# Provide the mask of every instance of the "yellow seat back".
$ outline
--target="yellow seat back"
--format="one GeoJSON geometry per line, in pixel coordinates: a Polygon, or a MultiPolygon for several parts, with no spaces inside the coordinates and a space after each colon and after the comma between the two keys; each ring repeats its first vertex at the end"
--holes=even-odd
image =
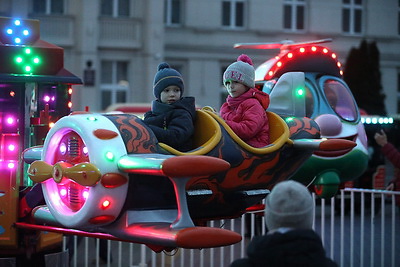
{"type": "Polygon", "coordinates": [[[249,145],[238,137],[222,118],[215,114],[210,113],[225,129],[234,141],[244,149],[252,153],[257,154],[265,154],[273,152],[277,150],[282,147],[286,143],[292,143],[292,140],[289,139],[290,134],[289,129],[285,121],[277,114],[272,112],[266,111],[269,120],[270,142],[268,146],[260,148],[256,148],[249,145]]]}
{"type": "Polygon", "coordinates": [[[204,155],[213,149],[217,145],[221,138],[221,131],[220,127],[210,114],[205,111],[201,110],[197,110],[196,112],[195,129],[193,139],[193,150],[186,152],[182,152],[175,149],[170,146],[163,143],[159,143],[160,146],[171,153],[177,155],[204,155]]]}
{"type": "Polygon", "coordinates": [[[205,155],[217,145],[221,138],[222,134],[220,125],[225,129],[233,140],[244,149],[255,154],[265,154],[273,152],[279,149],[286,143],[290,143],[292,142],[289,138],[290,133],[287,125],[281,117],[275,113],[267,111],[267,115],[269,120],[270,139],[270,143],[268,146],[260,148],[256,148],[249,145],[238,137],[220,116],[212,112],[204,110],[197,110],[195,125],[195,132],[193,137],[194,149],[187,152],[182,152],[175,149],[170,146],[163,143],[159,143],[160,146],[171,153],[177,155],[205,155]]]}

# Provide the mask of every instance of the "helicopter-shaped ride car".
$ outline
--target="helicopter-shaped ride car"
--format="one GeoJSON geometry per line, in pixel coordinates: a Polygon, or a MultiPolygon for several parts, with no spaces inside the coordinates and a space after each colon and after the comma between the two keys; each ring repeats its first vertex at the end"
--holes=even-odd
{"type": "MultiPolygon", "coordinates": [[[[35,208],[32,213],[35,224],[18,222],[17,227],[93,236],[146,244],[156,251],[169,250],[177,247],[188,248],[205,248],[229,245],[239,242],[242,238],[237,232],[206,226],[209,220],[239,217],[250,207],[260,202],[277,182],[288,179],[316,151],[333,151],[351,149],[357,144],[353,141],[338,139],[321,140],[318,125],[311,119],[304,117],[292,117],[286,121],[273,112],[267,111],[270,125],[270,144],[262,148],[251,147],[240,139],[217,114],[204,108],[197,111],[193,149],[187,152],[178,151],[158,141],[152,131],[136,116],[131,114],[76,112],[57,121],[47,135],[43,146],[32,147],[24,151],[23,156],[26,163],[30,164],[28,174],[33,181],[42,184],[46,205],[35,208]]],[[[300,73],[286,73],[280,79],[275,86],[304,87],[304,75],[300,73]]]]}
{"type": "Polygon", "coordinates": [[[326,47],[319,45],[322,43],[331,42],[332,38],[313,41],[296,43],[290,40],[274,43],[243,43],[234,45],[235,48],[248,49],[280,49],[280,53],[275,57],[268,60],[259,66],[256,70],[256,83],[258,88],[270,95],[271,104],[268,110],[276,113],[284,117],[293,116],[300,117],[305,116],[314,120],[320,128],[321,138],[329,139],[334,138],[354,141],[357,145],[352,149],[330,152],[315,151],[312,155],[291,178],[306,184],[313,184],[316,194],[322,197],[332,197],[337,193],[340,183],[353,180],[363,174],[367,168],[368,164],[367,138],[358,107],[354,98],[348,86],[343,79],[341,65],[336,54],[326,47]],[[287,72],[305,72],[305,98],[299,98],[295,88],[280,86],[275,86],[279,78],[287,72]]]}

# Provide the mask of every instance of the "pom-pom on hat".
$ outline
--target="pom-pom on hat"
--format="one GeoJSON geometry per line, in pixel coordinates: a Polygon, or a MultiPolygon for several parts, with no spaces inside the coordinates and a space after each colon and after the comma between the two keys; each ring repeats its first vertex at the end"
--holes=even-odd
{"type": "Polygon", "coordinates": [[[237,59],[237,61],[228,66],[226,70],[223,75],[223,81],[224,85],[227,81],[236,81],[241,83],[245,85],[250,88],[254,88],[255,86],[255,72],[251,58],[244,54],[241,54],[237,59]]]}
{"type": "Polygon", "coordinates": [[[277,183],[266,199],[265,216],[266,223],[268,230],[274,230],[282,227],[293,228],[312,229],[313,218],[314,214],[314,202],[310,193],[306,187],[300,183],[292,180],[277,183]]]}
{"type": "Polygon", "coordinates": [[[180,73],[174,69],[170,67],[169,63],[163,62],[158,65],[158,71],[155,76],[154,79],[154,84],[153,88],[154,96],[158,99],[160,99],[160,95],[163,90],[167,87],[171,85],[175,85],[179,87],[181,90],[181,97],[183,94],[184,90],[184,86],[183,79],[180,73]]]}

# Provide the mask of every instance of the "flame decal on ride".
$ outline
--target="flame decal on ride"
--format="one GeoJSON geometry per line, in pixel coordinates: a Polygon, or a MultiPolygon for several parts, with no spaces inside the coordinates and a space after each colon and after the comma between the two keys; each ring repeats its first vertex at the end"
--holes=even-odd
{"type": "Polygon", "coordinates": [[[320,133],[319,128],[316,122],[315,121],[305,117],[301,119],[296,118],[290,119],[291,120],[286,119],[289,129],[291,138],[296,138],[294,139],[303,138],[320,138],[320,133]]]}
{"type": "Polygon", "coordinates": [[[121,115],[107,116],[115,125],[119,131],[126,147],[128,153],[155,153],[156,149],[155,144],[157,143],[157,139],[155,137],[141,121],[140,119],[132,115],[125,114],[121,115]]]}

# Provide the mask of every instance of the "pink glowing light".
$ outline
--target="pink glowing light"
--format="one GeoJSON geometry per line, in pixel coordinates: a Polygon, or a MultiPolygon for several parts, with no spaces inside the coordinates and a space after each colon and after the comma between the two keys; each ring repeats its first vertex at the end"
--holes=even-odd
{"type": "Polygon", "coordinates": [[[9,152],[10,151],[14,151],[16,147],[14,144],[10,144],[8,147],[9,152]]]}
{"type": "Polygon", "coordinates": [[[67,149],[66,144],[65,143],[61,143],[59,149],[62,155],[64,155],[66,153],[67,149]]]}
{"type": "Polygon", "coordinates": [[[13,117],[8,117],[6,120],[9,125],[10,125],[14,124],[15,120],[13,117]]]}
{"type": "Polygon", "coordinates": [[[61,188],[63,189],[59,189],[61,190],[59,191],[61,196],[64,197],[67,195],[67,190],[65,188],[61,188]]]}

